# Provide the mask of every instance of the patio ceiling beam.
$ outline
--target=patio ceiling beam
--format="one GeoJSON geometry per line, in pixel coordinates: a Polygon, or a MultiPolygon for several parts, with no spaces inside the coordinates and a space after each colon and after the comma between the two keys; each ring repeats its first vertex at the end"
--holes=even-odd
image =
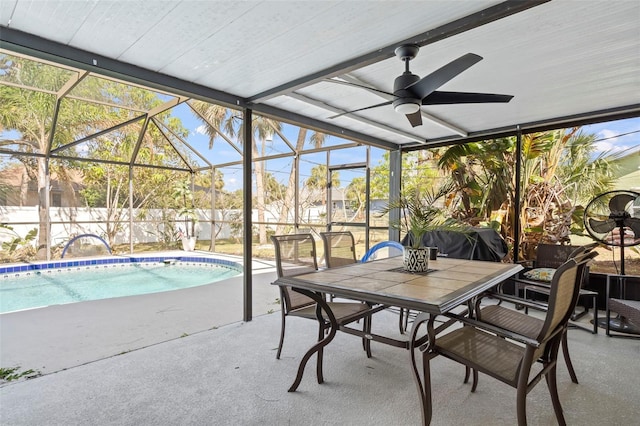
{"type": "MultiPolygon", "coordinates": [[[[82,69],[122,81],[137,84],[163,92],[169,90],[175,94],[181,95],[231,108],[241,108],[247,105],[246,99],[240,97],[136,66],[72,47],[17,30],[3,27],[0,33],[0,43],[2,48],[8,51],[30,56],[64,66],[82,69]]],[[[342,128],[314,119],[262,104],[258,104],[251,107],[255,111],[270,115],[273,118],[304,126],[311,129],[357,140],[386,149],[397,149],[398,145],[394,143],[369,136],[362,133],[342,128]]]]}
{"type": "Polygon", "coordinates": [[[246,104],[245,100],[241,97],[173,77],[83,50],[10,28],[3,27],[0,33],[0,47],[7,50],[60,64],[94,72],[100,75],[158,90],[164,92],[169,89],[172,93],[218,103],[226,106],[241,107],[246,104]]]}
{"type": "Polygon", "coordinates": [[[284,121],[313,130],[337,136],[342,138],[346,138],[375,146],[383,149],[392,150],[398,149],[398,144],[334,125],[318,120],[307,117],[296,113],[264,104],[257,104],[252,107],[253,111],[284,121]]]}
{"type": "Polygon", "coordinates": [[[464,17],[404,40],[369,53],[340,63],[257,94],[246,99],[250,103],[260,103],[275,97],[287,94],[301,88],[318,82],[330,77],[334,77],[395,56],[395,50],[399,45],[408,44],[414,44],[422,47],[495,21],[545,3],[551,0],[509,0],[464,17]]]}
{"type": "Polygon", "coordinates": [[[518,128],[524,133],[531,133],[548,131],[563,128],[588,125],[606,121],[612,121],[640,117],[640,103],[621,107],[588,112],[550,119],[520,124],[521,125],[490,129],[480,132],[471,132],[467,138],[462,139],[455,137],[441,138],[428,140],[426,145],[405,145],[401,147],[402,151],[412,151],[466,143],[499,138],[516,136],[518,128]]]}

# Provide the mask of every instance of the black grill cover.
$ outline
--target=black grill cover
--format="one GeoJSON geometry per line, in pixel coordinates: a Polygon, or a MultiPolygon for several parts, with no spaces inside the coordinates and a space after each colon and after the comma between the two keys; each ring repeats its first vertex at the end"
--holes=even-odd
{"type": "MultiPolygon", "coordinates": [[[[465,233],[450,231],[431,231],[426,233],[422,239],[423,246],[430,247],[438,247],[439,256],[462,259],[493,261],[500,262],[507,254],[508,248],[506,243],[499,233],[490,228],[472,228],[471,232],[465,233]]],[[[406,235],[402,241],[402,245],[406,245],[408,239],[406,235]]]]}

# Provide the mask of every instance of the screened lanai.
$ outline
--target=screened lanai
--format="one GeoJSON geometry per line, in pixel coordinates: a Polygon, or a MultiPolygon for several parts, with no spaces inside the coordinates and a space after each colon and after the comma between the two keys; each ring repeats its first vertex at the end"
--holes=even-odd
{"type": "MultiPolygon", "coordinates": [[[[7,221],[20,236],[37,226],[39,236],[50,232],[51,238],[41,238],[38,245],[41,258],[58,258],[63,244],[80,234],[98,234],[111,246],[134,252],[134,246],[155,243],[161,248],[172,248],[182,235],[197,236],[201,248],[216,250],[216,239],[242,241],[243,206],[243,111],[163,91],[158,91],[69,67],[5,51],[2,55],[4,99],[17,105],[22,110],[7,121],[11,123],[3,133],[4,175],[4,205],[14,218],[7,221]],[[39,199],[41,191],[51,196],[39,199]],[[30,116],[37,116],[39,121],[30,121],[30,116]]],[[[256,114],[252,117],[251,154],[255,176],[252,191],[259,245],[267,245],[267,231],[281,233],[302,227],[324,229],[331,226],[331,222],[349,224],[363,235],[361,243],[368,245],[370,227],[367,201],[359,188],[356,196],[355,185],[365,185],[369,177],[371,150],[380,159],[384,150],[256,114]],[[328,192],[324,181],[331,178],[338,188],[328,192]]],[[[373,227],[385,231],[389,224],[379,220],[373,227]]],[[[236,248],[234,254],[242,254],[242,248],[236,248]]]]}
{"type": "MultiPolygon", "coordinates": [[[[129,251],[146,242],[175,244],[179,235],[194,233],[192,217],[197,216],[198,249],[223,250],[222,239],[237,242],[247,260],[268,246],[267,233],[341,227],[359,232],[364,247],[379,239],[399,239],[398,232],[389,228],[389,218],[375,214],[376,206],[400,191],[404,155],[430,148],[508,137],[518,138],[535,132],[640,116],[640,6],[635,2],[506,1],[420,2],[165,2],[47,2],[12,0],[0,3],[0,89],[14,100],[3,119],[2,138],[3,183],[12,188],[3,194],[4,205],[28,209],[11,217],[19,238],[25,239],[36,226],[40,256],[52,258],[57,247],[75,235],[94,232],[129,251]],[[389,105],[349,112],[394,100],[393,80],[408,67],[419,76],[427,76],[470,52],[483,59],[438,87],[443,91],[495,93],[514,97],[506,104],[419,105],[420,125],[415,126],[389,105]],[[394,55],[397,47],[409,44],[420,48],[415,58],[405,65],[394,55]],[[18,118],[27,124],[18,129],[18,118]]],[[[251,274],[246,274],[246,294],[250,294],[251,274]]],[[[512,173],[517,174],[519,161],[512,161],[512,173]]]]}

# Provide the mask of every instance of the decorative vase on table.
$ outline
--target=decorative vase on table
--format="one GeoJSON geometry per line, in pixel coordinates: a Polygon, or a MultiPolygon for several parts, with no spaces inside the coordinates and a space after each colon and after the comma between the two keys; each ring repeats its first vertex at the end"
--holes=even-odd
{"type": "Polygon", "coordinates": [[[428,272],[429,248],[425,247],[404,247],[404,267],[406,271],[411,272],[428,272]]]}

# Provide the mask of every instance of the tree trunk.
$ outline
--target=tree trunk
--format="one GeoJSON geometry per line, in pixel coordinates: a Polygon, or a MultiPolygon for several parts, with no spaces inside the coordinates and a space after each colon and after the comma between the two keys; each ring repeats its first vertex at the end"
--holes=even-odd
{"type": "MultiPolygon", "coordinates": [[[[296,162],[295,157],[291,165],[291,170],[285,194],[283,205],[280,213],[279,222],[284,223],[288,222],[289,215],[294,203],[295,192],[298,184],[295,181],[297,160],[296,162]]],[[[307,129],[300,128],[299,131],[296,143],[296,150],[295,152],[296,158],[303,149],[307,133],[307,129]]],[[[280,234],[284,232],[284,225],[278,225],[276,229],[276,234],[280,234]]]]}
{"type": "MultiPolygon", "coordinates": [[[[262,161],[255,161],[254,165],[256,177],[256,195],[258,215],[259,240],[259,244],[262,245],[267,243],[265,220],[265,204],[264,181],[264,169],[262,161]]],[[[253,144],[253,157],[257,159],[257,149],[256,144],[253,144]]],[[[265,144],[263,140],[261,144],[265,144]]]]}
{"type": "Polygon", "coordinates": [[[39,229],[38,236],[37,259],[42,260],[47,259],[47,251],[48,242],[50,239],[50,220],[47,200],[48,194],[46,190],[46,181],[47,177],[46,162],[46,158],[37,158],[37,170],[38,176],[37,180],[38,190],[38,197],[39,229]]]}

